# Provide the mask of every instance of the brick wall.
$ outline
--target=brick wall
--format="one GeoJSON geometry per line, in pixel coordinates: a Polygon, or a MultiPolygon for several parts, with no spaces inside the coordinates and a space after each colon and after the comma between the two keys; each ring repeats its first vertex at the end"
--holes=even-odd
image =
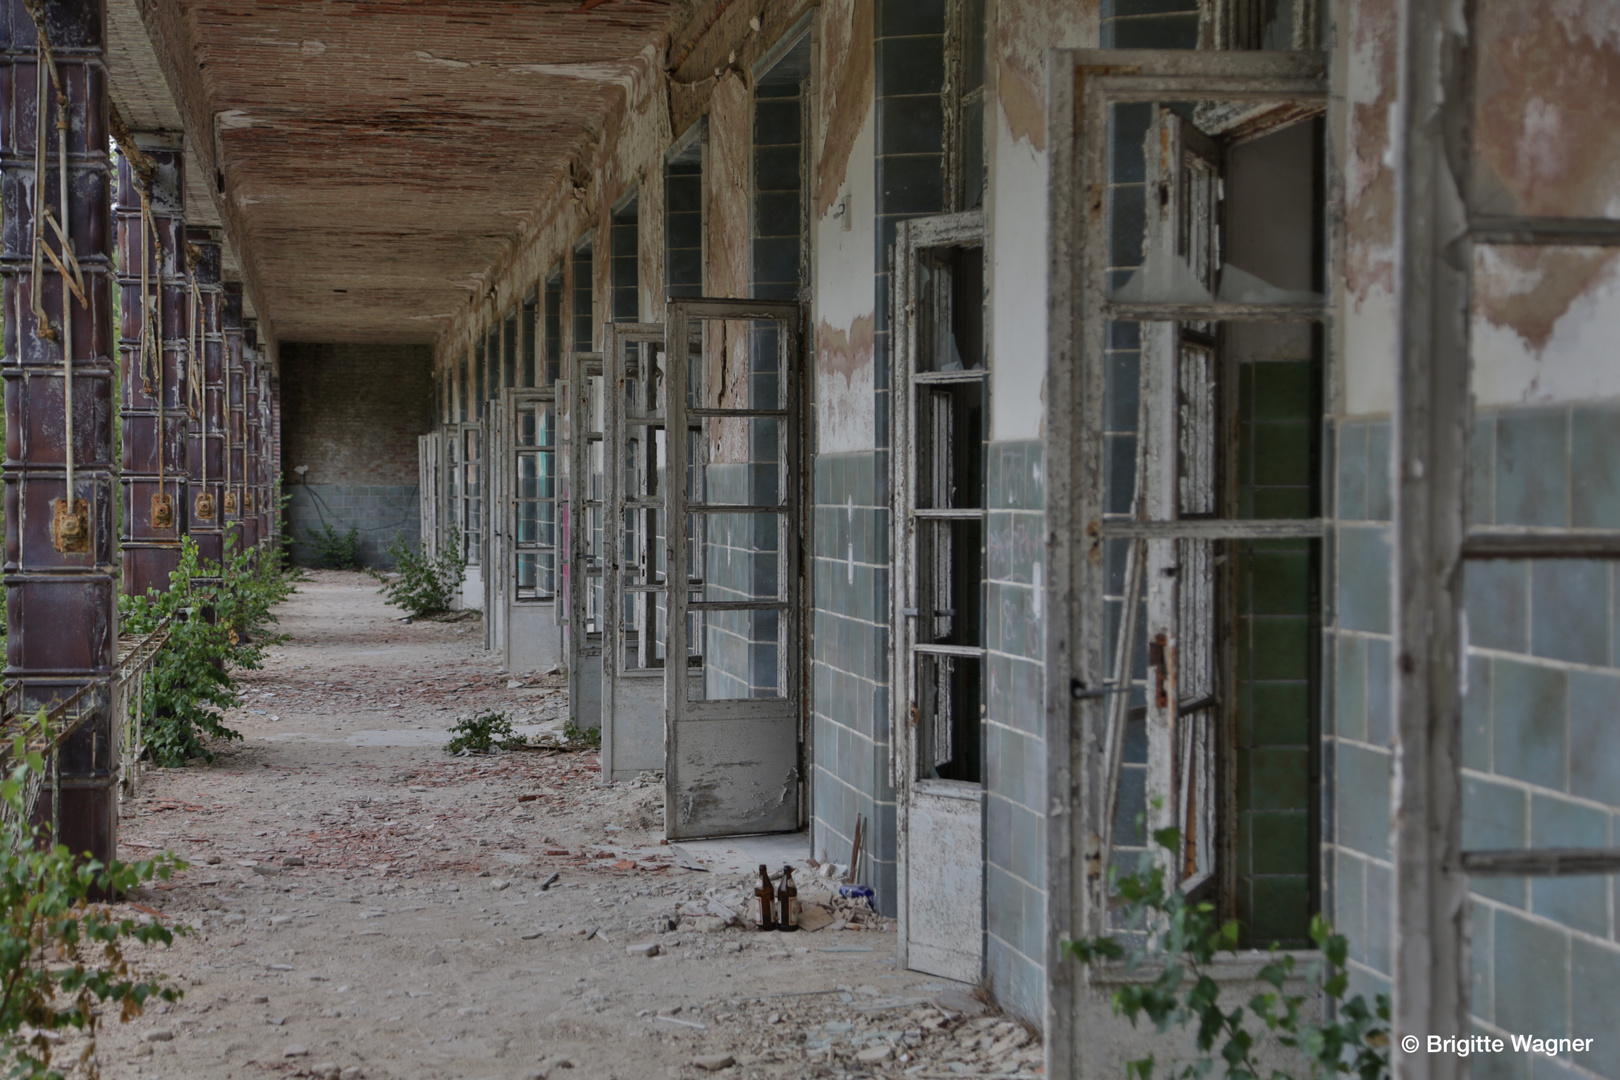
{"type": "Polygon", "coordinates": [[[385,561],[384,550],[397,532],[413,543],[417,536],[418,436],[432,430],[432,352],[430,346],[285,343],[281,345],[283,418],[283,472],[294,498],[288,513],[297,556],[308,557],[305,545],[297,543],[311,530],[327,524],[341,533],[355,527],[360,533],[362,561],[373,566],[385,561]],[[302,478],[293,470],[309,466],[302,478]]]}

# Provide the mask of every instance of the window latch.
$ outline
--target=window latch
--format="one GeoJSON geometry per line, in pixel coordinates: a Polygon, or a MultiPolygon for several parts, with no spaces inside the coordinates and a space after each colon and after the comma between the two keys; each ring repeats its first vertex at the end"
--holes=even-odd
{"type": "Polygon", "coordinates": [[[1100,687],[1093,689],[1088,687],[1083,680],[1076,678],[1071,680],[1071,697],[1075,700],[1083,700],[1103,698],[1110,695],[1130,692],[1131,686],[1117,686],[1111,682],[1105,682],[1100,687]]]}

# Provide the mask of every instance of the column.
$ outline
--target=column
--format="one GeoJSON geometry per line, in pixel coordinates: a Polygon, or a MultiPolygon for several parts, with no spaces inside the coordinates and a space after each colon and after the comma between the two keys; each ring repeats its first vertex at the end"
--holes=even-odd
{"type": "Polygon", "coordinates": [[[245,346],[242,329],[242,286],[233,282],[224,285],[223,337],[230,414],[227,466],[230,487],[226,495],[227,527],[237,539],[237,550],[255,548],[258,536],[255,506],[257,501],[251,441],[253,393],[251,384],[253,364],[245,346]]]}
{"type": "Polygon", "coordinates": [[[188,469],[191,497],[188,531],[204,560],[223,561],[225,529],[232,514],[226,504],[225,449],[226,394],[221,315],[223,292],[220,275],[221,245],[219,230],[192,226],[185,231],[191,279],[187,308],[196,320],[188,335],[188,469]]]}
{"type": "Polygon", "coordinates": [[[122,461],[122,590],[131,596],[168,588],[170,572],[178,565],[187,508],[185,445],[184,353],[188,313],[188,281],[184,268],[184,156],[179,135],[136,133],[118,158],[117,232],[119,252],[122,461]]]}
{"type": "MultiPolygon", "coordinates": [[[[115,659],[117,631],[112,447],[115,421],[111,279],[111,201],[104,9],[100,0],[46,0],[42,16],[54,72],[40,94],[41,58],[35,24],[22,0],[2,0],[0,9],[0,195],[8,217],[0,245],[5,331],[0,374],[5,386],[7,451],[3,476],[6,505],[7,678],[18,682],[30,704],[63,700],[89,683],[107,684],[115,659]],[[37,134],[44,136],[44,168],[36,175],[37,134]],[[63,243],[51,220],[69,237],[63,243]]],[[[110,860],[116,848],[115,738],[104,688],[73,737],[58,751],[60,841],[75,851],[110,860]]],[[[45,792],[42,807],[48,816],[53,792],[45,792]]]]}

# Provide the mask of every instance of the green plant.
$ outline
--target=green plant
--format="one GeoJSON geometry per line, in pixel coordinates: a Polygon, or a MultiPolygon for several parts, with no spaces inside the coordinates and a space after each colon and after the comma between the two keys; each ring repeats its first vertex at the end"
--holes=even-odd
{"type": "Polygon", "coordinates": [[[222,712],[239,704],[231,670],[260,668],[265,648],[279,639],[269,631],[276,621],[271,608],[291,593],[291,581],[277,554],[267,551],[228,551],[223,566],[202,559],[193,540],[184,537],[180,563],[171,574],[168,591],[120,597],[120,617],[124,630],[139,635],[153,632],[166,618],[170,625],[168,641],[158,655],[146,683],[144,708],[149,719],[145,735],[148,756],[162,766],[180,766],[193,757],[213,758],[202,737],[229,739],[242,737],[223,723],[222,712]]]}
{"type": "Polygon", "coordinates": [[[26,730],[12,744],[9,769],[0,785],[0,899],[0,1061],[8,1077],[42,1080],[64,1076],[50,1066],[60,1033],[74,1028],[89,1037],[79,1059],[86,1075],[96,1076],[95,1037],[103,1006],[116,1004],[121,1022],[138,1015],[149,998],[176,1001],[182,992],[135,973],[123,953],[123,943],[132,939],[143,944],[172,943],[175,932],[154,918],[143,925],[89,899],[93,895],[117,896],[155,877],[165,879],[186,866],[169,853],[147,861],[106,865],[73,855],[65,846],[49,844],[48,832],[30,822],[24,792],[44,775],[44,756],[28,750],[26,730]]]}
{"type": "Polygon", "coordinates": [[[597,727],[580,727],[570,719],[564,724],[564,736],[565,744],[569,746],[592,747],[601,747],[601,729],[597,727]]]}
{"type": "Polygon", "coordinates": [[[358,528],[351,528],[345,533],[341,533],[328,523],[323,523],[319,529],[313,530],[307,536],[306,543],[314,548],[317,565],[330,569],[352,569],[357,565],[359,546],[358,528]]]}
{"type": "Polygon", "coordinates": [[[437,613],[448,609],[464,580],[467,561],[461,542],[459,531],[452,527],[436,555],[431,556],[409,546],[397,534],[387,550],[396,563],[398,576],[383,585],[386,602],[400,608],[413,617],[437,613]]]}
{"type": "Polygon", "coordinates": [[[527,744],[523,736],[516,734],[508,714],[495,711],[487,711],[460,719],[450,730],[452,737],[444,748],[450,754],[473,753],[488,753],[497,747],[501,749],[517,749],[527,744]]]}
{"type": "MultiPolygon", "coordinates": [[[[1219,952],[1237,953],[1240,926],[1234,921],[1218,923],[1211,903],[1192,900],[1167,880],[1163,862],[1147,853],[1137,873],[1113,877],[1114,893],[1123,906],[1125,925],[1138,932],[1129,946],[1109,935],[1066,943],[1069,953],[1083,963],[1123,960],[1127,973],[1151,966],[1156,970],[1151,981],[1123,986],[1112,995],[1114,1011],[1126,1015],[1134,1025],[1144,1014],[1160,1033],[1194,1024],[1199,1059],[1172,1065],[1168,1074],[1177,1080],[1197,1080],[1220,1066],[1228,1080],[1290,1080],[1281,1070],[1264,1073],[1254,1058],[1264,1039],[1299,1052],[1314,1078],[1350,1075],[1365,1080],[1381,1080],[1389,1076],[1389,998],[1381,993],[1370,1007],[1360,994],[1348,999],[1347,940],[1318,915],[1312,919],[1310,935],[1322,954],[1307,970],[1307,982],[1319,985],[1333,1017],[1317,1023],[1302,1015],[1304,996],[1285,992],[1285,984],[1295,973],[1295,958],[1272,949],[1275,958],[1258,972],[1258,979],[1272,988],[1253,994],[1246,1005],[1227,1011],[1220,1006],[1218,985],[1208,970],[1219,952]],[[1261,1026],[1251,1031],[1251,1019],[1261,1026]]],[[[1158,1063],[1152,1054],[1127,1064],[1127,1078],[1150,1080],[1158,1063]]],[[[1168,828],[1154,834],[1154,843],[1173,853],[1178,850],[1179,832],[1168,828]]]]}

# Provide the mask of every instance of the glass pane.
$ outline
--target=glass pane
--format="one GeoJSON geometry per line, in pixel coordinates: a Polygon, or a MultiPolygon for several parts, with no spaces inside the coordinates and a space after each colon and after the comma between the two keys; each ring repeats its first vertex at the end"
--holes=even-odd
{"type": "Polygon", "coordinates": [[[517,411],[517,420],[514,434],[515,444],[520,447],[532,447],[538,445],[538,430],[539,426],[538,413],[539,407],[534,405],[523,405],[517,411]]]}
{"type": "Polygon", "coordinates": [[[984,261],[982,248],[946,248],[918,254],[915,289],[918,370],[939,372],[985,369],[985,337],[984,310],[985,298],[984,261]]]}
{"type": "Polygon", "coordinates": [[[621,344],[621,363],[625,416],[630,419],[653,418],[663,417],[665,404],[665,367],[666,355],[660,342],[626,341],[621,344]]]}
{"type": "Polygon", "coordinates": [[[740,611],[703,611],[690,613],[694,643],[701,643],[700,666],[688,684],[689,700],[781,699],[786,697],[787,685],[787,619],[784,612],[744,610],[740,611]]]}
{"type": "Polygon", "coordinates": [[[701,583],[694,598],[709,602],[786,600],[788,577],[782,565],[782,541],[786,526],[785,515],[773,513],[688,514],[688,524],[694,581],[701,583]]]}
{"type": "Polygon", "coordinates": [[[1114,105],[1110,107],[1109,168],[1110,299],[1125,302],[1321,303],[1321,219],[1318,213],[1322,125],[1314,119],[1298,120],[1299,107],[1286,102],[1176,102],[1114,105]]]}
{"type": "Polygon", "coordinates": [[[780,377],[790,337],[776,321],[698,320],[693,340],[687,348],[688,407],[706,409],[747,409],[770,410],[783,408],[783,385],[780,377]]]}
{"type": "Polygon", "coordinates": [[[695,504],[722,505],[781,505],[789,487],[786,482],[783,439],[786,423],[783,418],[707,417],[698,421],[689,441],[688,499],[695,504]]]}
{"type": "Polygon", "coordinates": [[[538,557],[536,553],[528,552],[520,552],[517,556],[516,573],[517,581],[516,585],[519,598],[533,598],[538,590],[538,557]]]}

